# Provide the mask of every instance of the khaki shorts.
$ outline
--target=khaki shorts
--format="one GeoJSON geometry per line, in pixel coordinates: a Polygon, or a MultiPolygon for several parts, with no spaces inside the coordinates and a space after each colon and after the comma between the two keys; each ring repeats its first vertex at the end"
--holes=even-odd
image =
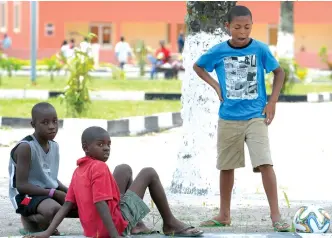
{"type": "Polygon", "coordinates": [[[128,222],[128,225],[122,235],[125,236],[129,235],[132,228],[134,228],[140,220],[141,221],[150,211],[150,210],[143,200],[135,193],[129,190],[127,190],[125,194],[122,197],[120,201],[120,207],[123,218],[128,222]]]}
{"type": "Polygon", "coordinates": [[[218,124],[217,154],[217,169],[222,170],[227,170],[245,167],[245,158],[244,143],[246,142],[249,152],[252,165],[254,172],[259,172],[259,166],[264,165],[273,165],[271,157],[268,133],[268,127],[265,123],[263,118],[257,118],[246,121],[234,121],[219,119],[218,124]]]}

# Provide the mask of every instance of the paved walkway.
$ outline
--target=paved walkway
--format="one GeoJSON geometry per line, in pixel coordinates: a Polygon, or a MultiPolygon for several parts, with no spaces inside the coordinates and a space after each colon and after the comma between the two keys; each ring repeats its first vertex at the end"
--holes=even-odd
{"type": "MultiPolygon", "coordinates": [[[[299,206],[314,204],[324,207],[327,212],[332,215],[332,192],[330,188],[332,161],[332,148],[331,144],[332,126],[332,103],[310,104],[305,103],[287,104],[280,103],[277,107],[276,118],[270,128],[271,148],[279,185],[280,204],[283,215],[290,221],[299,206]],[[286,191],[290,200],[290,208],[287,208],[282,191],[286,191]]],[[[108,163],[111,168],[120,163],[129,163],[133,168],[135,176],[142,167],[150,166],[156,169],[164,186],[169,187],[172,180],[172,174],[175,168],[177,151],[180,147],[182,128],[178,128],[164,133],[138,137],[113,138],[111,155],[108,163]]],[[[236,173],[236,188],[232,203],[232,226],[227,228],[207,229],[206,232],[225,232],[213,237],[229,236],[229,233],[238,233],[235,237],[249,237],[249,235],[242,236],[246,233],[255,233],[254,237],[271,237],[271,234],[262,234],[272,231],[271,222],[269,218],[269,211],[259,175],[252,173],[248,156],[247,158],[247,168],[239,169],[236,173]]],[[[197,197],[189,195],[175,195],[167,192],[169,202],[176,217],[188,223],[195,225],[217,213],[218,208],[218,196],[213,195],[201,197],[197,197]]],[[[0,166],[0,236],[17,236],[20,225],[19,217],[15,214],[7,196],[8,184],[8,160],[10,147],[1,147],[0,152],[1,161],[0,166]]],[[[70,181],[71,175],[76,166],[75,161],[83,154],[80,147],[80,133],[60,130],[56,139],[60,145],[61,158],[59,179],[67,185],[70,181]]],[[[69,235],[79,235],[83,233],[78,219],[67,219],[60,225],[59,230],[69,235]]],[[[148,226],[160,230],[162,223],[158,212],[152,204],[148,193],[144,200],[151,207],[152,211],[145,220],[148,226]]],[[[32,130],[0,130],[0,137],[12,141],[17,140],[28,134],[32,130]]],[[[211,173],[215,173],[216,178],[213,182],[216,186],[218,182],[218,173],[214,168],[215,158],[207,158],[201,166],[211,166],[211,173]]]]}
{"type": "MultiPolygon", "coordinates": [[[[233,233],[205,233],[204,236],[206,238],[302,238],[328,238],[332,237],[332,233],[324,234],[307,234],[287,233],[241,233],[237,234],[233,233]]],[[[167,236],[159,235],[148,235],[144,236],[136,236],[134,237],[145,238],[156,238],[165,237],[167,236]]],[[[82,238],[85,236],[61,236],[64,238],[82,238]]],[[[21,236],[12,236],[9,238],[21,238],[21,236]]],[[[55,238],[55,236],[51,236],[53,237],[55,238]]]]}

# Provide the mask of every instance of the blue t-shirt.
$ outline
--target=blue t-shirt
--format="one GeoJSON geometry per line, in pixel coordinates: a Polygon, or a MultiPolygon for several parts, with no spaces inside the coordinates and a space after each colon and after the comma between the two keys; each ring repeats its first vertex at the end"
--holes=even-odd
{"type": "Polygon", "coordinates": [[[221,90],[223,101],[220,105],[219,112],[219,117],[225,120],[249,120],[253,118],[264,118],[263,111],[267,101],[267,97],[265,83],[265,72],[269,73],[279,67],[279,63],[272,54],[267,45],[257,40],[251,39],[248,45],[241,47],[234,47],[230,45],[229,41],[223,42],[214,46],[201,56],[195,64],[209,72],[216,71],[221,90]]]}

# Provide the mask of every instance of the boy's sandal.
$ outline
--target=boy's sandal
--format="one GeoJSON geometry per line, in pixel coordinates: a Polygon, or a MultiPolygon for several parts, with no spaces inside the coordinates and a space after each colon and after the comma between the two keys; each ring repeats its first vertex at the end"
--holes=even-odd
{"type": "Polygon", "coordinates": [[[200,224],[199,227],[211,228],[216,227],[225,227],[230,226],[230,223],[226,223],[220,222],[216,220],[212,219],[205,221],[200,224]]]}
{"type": "Polygon", "coordinates": [[[274,231],[279,232],[289,232],[291,228],[290,229],[290,225],[284,220],[282,219],[277,222],[274,222],[273,225],[274,231]]]}

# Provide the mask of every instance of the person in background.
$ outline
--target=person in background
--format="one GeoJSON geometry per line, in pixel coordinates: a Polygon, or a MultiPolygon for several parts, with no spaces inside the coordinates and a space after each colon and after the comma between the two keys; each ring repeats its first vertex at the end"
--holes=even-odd
{"type": "Polygon", "coordinates": [[[124,37],[123,36],[119,39],[121,40],[115,45],[115,52],[116,58],[119,64],[119,66],[122,70],[124,67],[124,65],[128,63],[128,58],[132,56],[132,50],[129,44],[126,42],[124,37]]]}
{"type": "Polygon", "coordinates": [[[1,42],[0,47],[0,51],[3,51],[11,47],[12,42],[10,37],[6,34],[4,34],[4,37],[2,41],[1,42]]]}
{"type": "Polygon", "coordinates": [[[69,55],[70,46],[69,45],[67,41],[68,40],[64,40],[61,47],[60,51],[61,55],[67,59],[69,55]]]}
{"type": "Polygon", "coordinates": [[[181,53],[183,52],[185,40],[184,38],[184,34],[183,31],[181,31],[178,37],[177,44],[178,42],[178,52],[181,53]]]}
{"type": "Polygon", "coordinates": [[[72,49],[72,51],[75,47],[75,39],[72,38],[70,41],[70,45],[69,43],[70,49],[72,49]]]}
{"type": "Polygon", "coordinates": [[[155,53],[157,59],[162,61],[163,64],[167,63],[169,61],[171,54],[170,50],[166,48],[165,43],[164,39],[163,41],[162,39],[160,42],[160,48],[156,51],[156,55],[155,53]]]}
{"type": "Polygon", "coordinates": [[[90,42],[89,42],[87,37],[85,37],[83,41],[80,44],[80,48],[82,52],[87,53],[89,57],[92,57],[92,50],[90,42]]]}

